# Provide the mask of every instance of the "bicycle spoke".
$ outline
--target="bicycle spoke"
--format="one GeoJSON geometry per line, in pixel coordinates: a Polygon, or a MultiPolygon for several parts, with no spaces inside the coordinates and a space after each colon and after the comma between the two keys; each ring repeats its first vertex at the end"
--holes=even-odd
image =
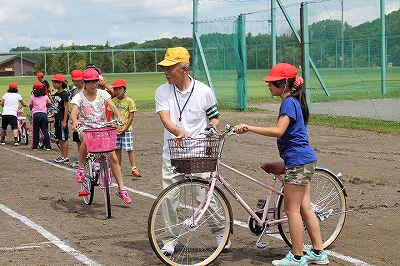
{"type": "MultiPolygon", "coordinates": [[[[339,184],[336,178],[329,173],[329,172],[322,169],[317,169],[311,182],[311,204],[320,222],[321,232],[324,248],[328,248],[338,236],[343,226],[346,215],[346,202],[344,190],[339,184]]],[[[289,230],[287,223],[278,224],[279,231],[282,237],[287,244],[291,247],[291,242],[289,230]]],[[[283,205],[283,197],[280,196],[278,206],[278,219],[286,218],[283,205]]],[[[305,232],[304,239],[305,249],[312,244],[305,227],[305,232]]]]}

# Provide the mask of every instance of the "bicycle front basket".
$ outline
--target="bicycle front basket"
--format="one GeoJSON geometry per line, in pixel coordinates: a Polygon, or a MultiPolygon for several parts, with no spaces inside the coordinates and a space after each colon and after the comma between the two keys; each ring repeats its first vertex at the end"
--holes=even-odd
{"type": "Polygon", "coordinates": [[[197,173],[210,172],[215,171],[217,162],[219,147],[220,142],[218,138],[191,138],[187,139],[169,139],[168,141],[172,166],[176,166],[176,171],[180,173],[197,173]]]}
{"type": "Polygon", "coordinates": [[[95,128],[87,129],[83,131],[87,147],[88,152],[95,153],[108,152],[112,151],[116,149],[116,141],[117,129],[113,127],[104,127],[102,128],[95,128]]]}

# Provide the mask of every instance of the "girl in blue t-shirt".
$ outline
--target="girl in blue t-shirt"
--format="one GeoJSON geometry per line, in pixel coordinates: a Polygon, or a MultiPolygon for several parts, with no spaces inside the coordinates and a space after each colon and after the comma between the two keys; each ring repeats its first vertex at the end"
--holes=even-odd
{"type": "Polygon", "coordinates": [[[263,135],[277,138],[277,144],[280,156],[283,160],[285,165],[285,178],[284,176],[285,187],[284,206],[288,219],[290,234],[292,242],[292,249],[283,259],[271,261],[273,265],[307,265],[307,263],[327,264],[329,261],[327,254],[323,251],[323,246],[319,222],[311,207],[310,200],[310,181],[315,170],[317,158],[313,148],[309,144],[307,125],[309,117],[309,112],[304,90],[303,85],[303,79],[297,76],[297,70],[295,66],[285,63],[279,63],[272,68],[269,74],[264,80],[268,85],[270,91],[272,96],[279,96],[282,101],[279,112],[278,120],[276,125],[271,127],[263,127],[240,124],[235,126],[235,132],[239,134],[247,132],[252,132],[263,135]],[[303,221],[306,227],[312,241],[313,246],[303,257],[303,236],[304,232],[303,221]]]}

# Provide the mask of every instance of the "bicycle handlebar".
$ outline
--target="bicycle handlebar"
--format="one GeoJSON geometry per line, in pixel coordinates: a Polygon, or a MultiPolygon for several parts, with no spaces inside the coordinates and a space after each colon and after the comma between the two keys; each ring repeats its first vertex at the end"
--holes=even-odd
{"type": "Polygon", "coordinates": [[[113,120],[106,122],[95,122],[85,123],[82,121],[78,121],[80,122],[80,126],[87,126],[91,128],[96,128],[100,126],[101,127],[106,127],[113,124],[122,125],[122,123],[120,123],[119,119],[113,119],[113,120]]]}
{"type": "Polygon", "coordinates": [[[231,124],[226,124],[225,126],[225,130],[220,132],[217,131],[215,127],[212,126],[205,128],[203,133],[201,133],[201,135],[205,135],[208,137],[217,137],[221,139],[225,138],[227,136],[233,135],[237,135],[234,130],[234,126],[230,125],[231,124]]]}

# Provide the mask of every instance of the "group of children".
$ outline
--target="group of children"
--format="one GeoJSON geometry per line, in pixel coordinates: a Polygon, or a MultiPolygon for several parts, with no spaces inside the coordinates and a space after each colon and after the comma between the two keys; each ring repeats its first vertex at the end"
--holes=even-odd
{"type": "Polygon", "coordinates": [[[9,124],[14,134],[14,145],[18,146],[17,112],[20,104],[25,107],[30,107],[32,114],[33,135],[32,144],[32,150],[38,149],[39,131],[41,130],[44,136],[44,145],[47,150],[51,150],[48,126],[47,108],[52,105],[55,111],[54,121],[55,135],[60,144],[60,156],[53,161],[57,163],[71,163],[68,156],[69,142],[69,118],[71,122],[73,131],[72,136],[73,142],[76,142],[79,153],[79,159],[70,166],[77,167],[76,182],[83,182],[84,172],[84,164],[87,153],[86,145],[83,135],[84,126],[81,126],[81,122],[104,122],[116,117],[121,123],[117,127],[116,152],[110,152],[109,158],[112,172],[118,184],[117,196],[127,203],[132,201],[124,187],[122,176],[122,150],[127,151],[131,165],[132,179],[136,180],[142,175],[136,166],[132,128],[134,114],[137,110],[134,101],[126,95],[127,84],[125,80],[117,78],[112,85],[107,84],[106,80],[94,65],[88,65],[84,71],[76,69],[71,72],[71,78],[74,85],[69,93],[67,89],[68,85],[66,78],[61,74],[56,74],[51,80],[55,93],[51,96],[51,89],[48,82],[44,78],[44,74],[40,72],[36,75],[38,81],[33,84],[32,95],[29,100],[28,104],[23,101],[22,97],[18,92],[18,87],[17,83],[11,83],[6,94],[1,98],[0,103],[3,107],[0,144],[5,145],[6,128],[9,124]],[[70,97],[72,106],[70,117],[69,110],[69,103],[70,97]]]}

